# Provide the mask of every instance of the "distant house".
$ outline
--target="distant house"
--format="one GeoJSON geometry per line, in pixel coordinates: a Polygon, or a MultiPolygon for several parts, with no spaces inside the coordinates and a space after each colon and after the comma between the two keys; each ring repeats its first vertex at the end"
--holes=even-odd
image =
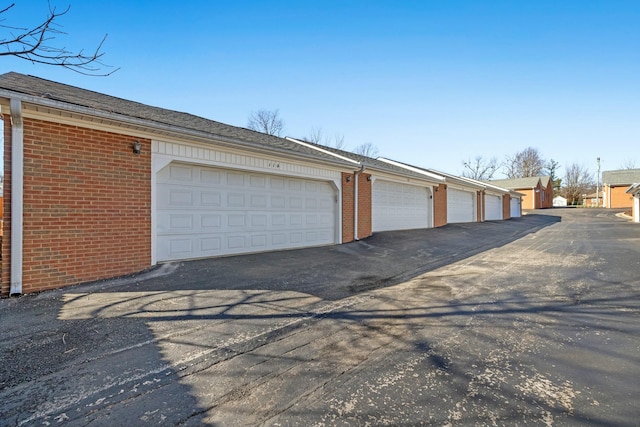
{"type": "Polygon", "coordinates": [[[583,200],[582,202],[583,206],[588,207],[601,207],[603,206],[604,196],[604,191],[601,191],[599,195],[596,192],[588,194],[583,196],[583,200]]]}
{"type": "Polygon", "coordinates": [[[604,207],[609,208],[631,208],[633,203],[633,196],[626,192],[630,185],[640,182],[640,169],[623,170],[603,171],[602,177],[604,196],[604,207]]]}
{"type": "Polygon", "coordinates": [[[553,205],[553,188],[551,178],[547,176],[541,177],[531,177],[495,180],[488,181],[490,184],[518,192],[523,194],[521,201],[521,205],[522,209],[532,209],[551,208],[553,205]]]}
{"type": "Polygon", "coordinates": [[[640,224],[640,181],[630,186],[625,192],[633,197],[632,212],[633,221],[640,224]]]}
{"type": "Polygon", "coordinates": [[[553,206],[556,207],[566,207],[567,205],[567,199],[561,196],[557,196],[553,198],[553,206]]]}

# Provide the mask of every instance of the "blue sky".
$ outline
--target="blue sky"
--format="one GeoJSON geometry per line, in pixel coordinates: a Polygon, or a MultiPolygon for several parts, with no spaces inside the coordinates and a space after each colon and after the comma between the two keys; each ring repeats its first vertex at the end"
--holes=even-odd
{"type": "MultiPolygon", "coordinates": [[[[578,163],[595,172],[597,156],[602,159],[602,170],[617,169],[629,163],[640,165],[640,1],[617,0],[411,1],[108,1],[50,1],[60,9],[71,3],[71,11],[59,21],[67,35],[57,39],[69,48],[93,48],[107,32],[104,62],[122,68],[110,77],[87,77],[65,70],[2,58],[0,72],[17,71],[161,107],[184,111],[233,125],[246,126],[250,112],[260,109],[279,109],[288,136],[307,137],[313,128],[321,128],[325,136],[342,135],[348,149],[363,143],[374,143],[382,156],[451,173],[462,173],[462,161],[477,156],[503,158],[530,146],[538,149],[543,157],[561,162],[560,176],[568,164],[578,163]]],[[[4,24],[27,26],[46,17],[47,0],[16,1],[16,6],[6,15],[4,24]]]]}

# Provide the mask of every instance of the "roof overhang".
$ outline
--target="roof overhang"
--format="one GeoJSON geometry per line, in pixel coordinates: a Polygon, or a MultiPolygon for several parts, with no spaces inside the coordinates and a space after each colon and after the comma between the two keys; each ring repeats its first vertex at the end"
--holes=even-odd
{"type": "Polygon", "coordinates": [[[110,129],[113,133],[117,127],[121,132],[125,131],[135,136],[151,138],[165,137],[181,139],[187,139],[191,141],[218,145],[233,148],[244,148],[268,154],[277,154],[294,159],[304,159],[319,163],[330,164],[334,166],[351,167],[351,162],[336,158],[323,158],[312,156],[306,153],[293,151],[278,147],[261,144],[217,134],[187,128],[145,119],[138,118],[111,112],[103,111],[55,100],[44,98],[4,89],[0,89],[0,105],[8,110],[9,100],[14,99],[22,101],[25,115],[29,116],[56,117],[62,120],[72,121],[76,124],[83,123],[87,126],[105,130],[110,129]]]}
{"type": "Polygon", "coordinates": [[[390,164],[410,171],[424,176],[429,179],[437,183],[442,183],[446,181],[445,177],[441,175],[433,173],[423,169],[415,167],[399,162],[389,159],[382,157],[378,157],[376,160],[390,164]]]}
{"type": "Polygon", "coordinates": [[[637,197],[640,197],[640,181],[639,183],[635,183],[630,186],[626,191],[626,193],[631,194],[637,197]]]}

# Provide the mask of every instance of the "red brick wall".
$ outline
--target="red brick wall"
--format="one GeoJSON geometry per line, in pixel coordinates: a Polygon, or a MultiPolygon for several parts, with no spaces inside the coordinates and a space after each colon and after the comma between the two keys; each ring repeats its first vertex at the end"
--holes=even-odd
{"type": "Polygon", "coordinates": [[[342,173],[342,239],[343,243],[354,241],[355,191],[355,179],[358,179],[358,234],[357,239],[365,238],[372,235],[372,182],[366,179],[371,175],[360,173],[356,174],[352,173],[342,173]]]}
{"type": "Polygon", "coordinates": [[[542,190],[540,191],[544,193],[544,199],[541,203],[541,208],[552,208],[553,206],[553,190],[551,182],[547,188],[540,189],[542,190]]]}
{"type": "Polygon", "coordinates": [[[354,241],[354,182],[352,173],[342,173],[342,239],[343,243],[354,241]],[[347,181],[348,178],[351,181],[347,181]]]}
{"type": "Polygon", "coordinates": [[[476,201],[477,213],[477,222],[481,222],[484,221],[485,215],[485,192],[483,191],[477,191],[476,201]]]}
{"type": "Polygon", "coordinates": [[[358,239],[366,238],[372,235],[372,181],[366,180],[372,176],[368,174],[361,173],[357,175],[358,179],[358,239]]]}
{"type": "Polygon", "coordinates": [[[511,196],[507,194],[502,196],[502,213],[503,219],[510,219],[511,217],[510,212],[511,212],[510,208],[510,204],[511,196]]]}
{"type": "Polygon", "coordinates": [[[628,184],[627,186],[615,187],[606,187],[610,202],[610,208],[632,208],[633,204],[633,196],[625,192],[629,188],[628,184]]]}
{"type": "MultiPolygon", "coordinates": [[[[149,267],[151,262],[151,184],[150,141],[124,135],[31,119],[24,119],[24,188],[23,293],[33,292],[133,273],[149,267]],[[131,143],[139,139],[143,146],[141,155],[132,154],[131,143]]],[[[3,258],[3,292],[10,282],[9,255],[3,258]]],[[[5,144],[5,165],[10,164],[10,155],[5,144]]],[[[3,249],[9,250],[7,241],[3,249]]]]}
{"type": "Polygon", "coordinates": [[[446,184],[439,184],[439,186],[434,186],[433,189],[434,218],[434,227],[439,227],[443,226],[447,224],[447,188],[446,184]]]}

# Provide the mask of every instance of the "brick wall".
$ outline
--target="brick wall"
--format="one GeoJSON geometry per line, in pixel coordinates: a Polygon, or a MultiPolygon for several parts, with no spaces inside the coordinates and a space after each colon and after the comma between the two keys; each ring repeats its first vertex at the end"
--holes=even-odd
{"type": "Polygon", "coordinates": [[[504,220],[512,218],[511,217],[511,209],[510,211],[511,196],[508,194],[502,196],[502,216],[504,220]]]}
{"type": "Polygon", "coordinates": [[[476,203],[477,217],[475,221],[480,222],[484,221],[485,215],[485,209],[486,205],[485,198],[485,192],[483,191],[477,191],[476,194],[476,203]]]}
{"type": "Polygon", "coordinates": [[[544,199],[541,203],[541,208],[552,208],[553,206],[553,189],[550,181],[549,187],[541,189],[541,191],[544,195],[544,199]]]}
{"type": "MultiPolygon", "coordinates": [[[[31,119],[24,119],[24,189],[23,294],[132,273],[148,268],[151,262],[151,188],[150,141],[124,135],[31,119]],[[137,156],[132,153],[131,144],[136,139],[142,143],[142,153],[137,156]]],[[[3,295],[8,292],[10,281],[10,236],[5,235],[2,280],[3,295]]],[[[5,189],[10,187],[10,144],[5,144],[5,189]]],[[[10,200],[6,200],[5,233],[10,229],[10,200]]]]}
{"type": "Polygon", "coordinates": [[[615,209],[620,208],[631,208],[633,205],[633,195],[626,193],[627,188],[628,190],[629,185],[625,186],[615,187],[611,187],[607,186],[608,195],[610,198],[610,207],[615,209]]]}
{"type": "Polygon", "coordinates": [[[372,181],[366,180],[372,176],[368,174],[361,173],[357,175],[358,179],[358,239],[366,238],[372,235],[372,181]]]}
{"type": "Polygon", "coordinates": [[[443,226],[447,224],[447,188],[446,184],[441,184],[433,187],[434,220],[434,227],[439,227],[443,226]]]}
{"type": "Polygon", "coordinates": [[[354,241],[355,189],[355,179],[358,179],[358,234],[357,239],[365,238],[372,235],[372,182],[366,179],[372,175],[360,173],[358,174],[348,173],[342,173],[342,239],[343,243],[354,241]]]}
{"type": "Polygon", "coordinates": [[[343,243],[354,241],[354,182],[352,173],[342,173],[342,239],[343,243]],[[348,178],[351,181],[347,181],[348,178]]]}

